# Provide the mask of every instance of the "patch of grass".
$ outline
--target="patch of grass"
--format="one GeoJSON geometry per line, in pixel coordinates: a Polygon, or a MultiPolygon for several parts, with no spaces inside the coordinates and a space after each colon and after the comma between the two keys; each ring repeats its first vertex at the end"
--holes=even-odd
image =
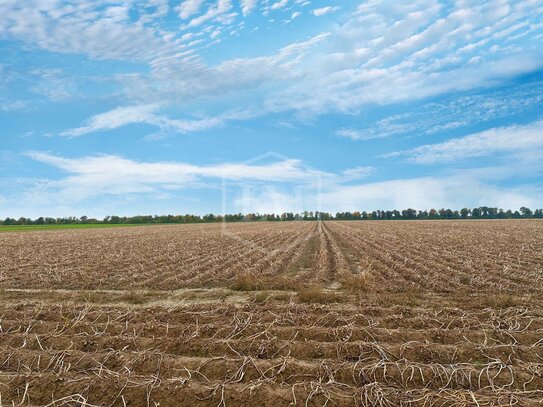
{"type": "Polygon", "coordinates": [[[247,273],[237,275],[233,284],[231,284],[229,288],[235,291],[256,291],[267,290],[290,291],[297,289],[300,286],[294,280],[286,276],[275,276],[272,278],[266,278],[258,277],[253,274],[247,273]]]}
{"type": "Polygon", "coordinates": [[[342,302],[345,298],[337,294],[325,291],[319,286],[311,286],[306,288],[300,289],[297,293],[298,300],[303,303],[314,304],[321,304],[342,302]]]}
{"type": "Polygon", "coordinates": [[[251,300],[253,302],[258,304],[262,304],[268,301],[273,296],[267,291],[261,291],[252,295],[251,300]]]}
{"type": "Polygon", "coordinates": [[[486,364],[485,362],[479,360],[475,360],[471,362],[474,367],[478,369],[482,369],[486,364]]]}
{"type": "Polygon", "coordinates": [[[150,297],[149,293],[145,292],[128,291],[128,292],[123,293],[118,299],[123,302],[135,305],[140,305],[149,302],[150,298],[150,297]]]}
{"type": "Polygon", "coordinates": [[[471,281],[471,277],[467,275],[461,275],[459,279],[460,283],[464,285],[470,285],[471,281]]]}
{"type": "Polygon", "coordinates": [[[290,301],[292,294],[288,292],[275,292],[267,290],[262,290],[264,291],[259,291],[254,293],[250,296],[250,300],[254,303],[263,304],[271,300],[274,301],[283,301],[287,302],[290,301]]]}
{"type": "Polygon", "coordinates": [[[257,291],[263,288],[262,282],[257,279],[254,275],[246,273],[247,274],[241,274],[237,276],[234,282],[230,287],[233,291],[257,291]]]}
{"type": "Polygon", "coordinates": [[[286,292],[282,292],[280,293],[274,293],[272,296],[273,299],[279,301],[290,301],[291,297],[291,294],[286,292]]]}
{"type": "Polygon", "coordinates": [[[520,298],[507,294],[497,294],[495,295],[489,294],[483,296],[481,295],[479,305],[483,308],[504,309],[521,305],[524,305],[525,301],[520,298]]]}
{"type": "Polygon", "coordinates": [[[90,303],[94,303],[96,304],[104,302],[107,297],[107,295],[101,292],[97,291],[88,291],[90,292],[86,292],[82,293],[83,300],[86,302],[90,303]]]}
{"type": "Polygon", "coordinates": [[[426,292],[422,290],[406,290],[406,291],[394,293],[387,293],[387,295],[380,295],[374,296],[375,301],[379,306],[386,307],[392,307],[396,306],[403,307],[417,307],[423,305],[427,301],[428,301],[426,292]]]}
{"type": "Polygon", "coordinates": [[[371,288],[371,280],[372,282],[371,274],[367,272],[361,272],[363,273],[354,274],[344,277],[341,281],[342,287],[347,290],[351,292],[356,294],[365,293],[369,292],[371,288]]]}
{"type": "Polygon", "coordinates": [[[299,283],[295,282],[292,278],[285,276],[278,275],[280,276],[275,276],[271,279],[268,279],[265,281],[263,283],[264,288],[269,290],[290,291],[297,289],[299,287],[299,283]]]}
{"type": "Polygon", "coordinates": [[[145,226],[149,226],[151,225],[137,224],[73,224],[59,225],[55,224],[53,225],[0,225],[0,232],[15,232],[51,230],[72,229],[80,229],[103,228],[124,227],[145,226]]]}

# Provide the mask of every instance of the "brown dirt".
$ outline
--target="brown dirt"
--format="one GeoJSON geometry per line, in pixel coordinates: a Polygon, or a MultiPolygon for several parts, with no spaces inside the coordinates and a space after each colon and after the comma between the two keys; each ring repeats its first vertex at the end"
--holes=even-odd
{"type": "Polygon", "coordinates": [[[266,223],[229,225],[228,235],[221,233],[221,225],[164,227],[115,229],[16,233],[0,234],[0,405],[31,406],[287,406],[291,405],[386,406],[537,406],[543,401],[543,302],[542,295],[543,221],[438,222],[401,222],[266,223]],[[251,276],[252,291],[231,290],[240,275],[251,276]],[[304,301],[300,293],[309,292],[311,301],[304,301]]]}

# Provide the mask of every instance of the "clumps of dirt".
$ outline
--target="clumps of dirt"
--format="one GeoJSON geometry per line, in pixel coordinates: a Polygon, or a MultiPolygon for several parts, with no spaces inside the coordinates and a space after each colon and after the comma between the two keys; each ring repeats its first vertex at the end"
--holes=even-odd
{"type": "Polygon", "coordinates": [[[245,292],[250,291],[277,290],[284,291],[293,291],[300,285],[292,279],[285,276],[273,276],[273,278],[260,276],[258,277],[250,273],[241,273],[236,276],[234,282],[228,287],[232,290],[245,292]]]}
{"type": "Polygon", "coordinates": [[[345,301],[345,297],[335,292],[326,291],[321,287],[315,285],[305,288],[299,289],[297,293],[297,297],[299,302],[303,303],[312,304],[318,304],[337,303],[345,301]]]}

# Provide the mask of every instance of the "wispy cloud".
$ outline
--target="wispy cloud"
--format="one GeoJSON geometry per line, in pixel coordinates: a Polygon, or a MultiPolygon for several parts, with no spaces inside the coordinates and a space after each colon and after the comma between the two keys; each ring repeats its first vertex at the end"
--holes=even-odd
{"type": "Polygon", "coordinates": [[[280,9],[286,6],[287,5],[289,0],[279,0],[277,1],[271,5],[271,9],[274,10],[280,9]]]}
{"type": "Polygon", "coordinates": [[[446,132],[454,129],[486,123],[493,120],[505,118],[513,119],[526,114],[540,111],[543,100],[543,82],[532,82],[528,84],[490,90],[484,90],[478,93],[473,92],[469,95],[444,98],[441,101],[407,106],[401,114],[396,114],[380,118],[372,118],[362,122],[367,122],[367,126],[351,127],[342,127],[334,133],[341,137],[364,141],[365,140],[380,139],[400,135],[432,135],[446,132]]]}
{"type": "Polygon", "coordinates": [[[220,117],[198,119],[194,120],[188,120],[170,119],[165,116],[155,113],[160,109],[160,105],[151,104],[147,105],[137,105],[133,106],[119,107],[107,112],[95,115],[88,119],[83,126],[67,130],[60,133],[61,136],[68,137],[78,137],[83,135],[100,131],[113,130],[131,124],[143,123],[158,127],[164,131],[170,131],[182,133],[188,133],[207,129],[219,126],[223,123],[224,119],[220,117]]]}
{"type": "Polygon", "coordinates": [[[128,15],[128,8],[101,4],[99,8],[83,3],[74,4],[57,1],[45,2],[37,0],[30,0],[23,3],[15,0],[8,0],[0,3],[0,15],[4,16],[0,29],[0,36],[14,38],[53,52],[83,54],[91,58],[142,61],[150,61],[161,56],[174,54],[182,50],[172,41],[166,39],[153,29],[141,24],[131,24],[128,15]]]}
{"type": "Polygon", "coordinates": [[[376,172],[376,168],[369,166],[360,166],[356,167],[347,169],[342,172],[343,180],[346,181],[359,180],[368,177],[376,172]]]}
{"type": "Polygon", "coordinates": [[[209,7],[205,13],[193,19],[189,22],[185,28],[197,27],[209,21],[229,22],[238,14],[230,12],[232,5],[231,0],[218,0],[215,6],[209,7]]]}
{"type": "Polygon", "coordinates": [[[351,211],[355,209],[364,210],[393,209],[413,207],[417,209],[474,207],[484,205],[493,205],[504,208],[518,208],[522,206],[536,207],[540,205],[543,194],[542,189],[529,186],[520,186],[516,188],[505,188],[483,182],[475,178],[469,178],[464,175],[459,176],[431,177],[422,177],[410,179],[400,179],[374,183],[370,183],[348,186],[341,186],[335,189],[323,192],[321,198],[322,202],[326,202],[325,210],[351,211]]]}
{"type": "Polygon", "coordinates": [[[528,46],[523,37],[500,36],[504,30],[520,31],[529,37],[542,32],[543,28],[537,21],[543,14],[543,10],[525,2],[508,2],[499,8],[492,2],[469,3],[461,2],[449,7],[437,1],[428,0],[391,5],[387,2],[370,1],[362,4],[348,20],[336,28],[327,43],[318,50],[318,57],[313,57],[314,64],[308,66],[304,80],[274,94],[268,103],[278,110],[293,109],[305,114],[318,114],[333,111],[355,114],[365,106],[376,104],[383,105],[423,99],[444,94],[494,86],[516,76],[536,71],[542,67],[540,37],[528,46]]]}
{"type": "Polygon", "coordinates": [[[376,121],[373,127],[365,129],[341,128],[336,131],[336,135],[354,140],[368,140],[384,138],[414,130],[418,128],[418,124],[414,122],[402,122],[409,114],[399,114],[376,121]]]}
{"type": "Polygon", "coordinates": [[[184,0],[175,8],[178,12],[181,19],[186,19],[199,12],[203,4],[203,0],[184,0]]]}
{"type": "MultiPolygon", "coordinates": [[[[497,5],[492,1],[446,5],[436,0],[409,1],[398,4],[376,1],[366,2],[354,9],[342,6],[342,23],[336,25],[327,40],[310,49],[285,55],[284,51],[307,41],[293,42],[293,46],[252,57],[219,59],[214,65],[207,62],[200,50],[224,38],[218,33],[236,32],[244,26],[233,23],[247,16],[259,6],[258,0],[244,0],[238,5],[229,0],[206,2],[199,0],[183,0],[174,9],[177,15],[168,17],[169,2],[155,0],[154,7],[145,7],[139,2],[123,1],[113,4],[74,4],[60,1],[49,2],[8,0],[0,3],[0,15],[5,16],[0,28],[0,37],[13,39],[53,52],[84,55],[89,58],[103,60],[112,59],[145,64],[150,70],[135,69],[133,73],[115,76],[115,81],[124,88],[124,104],[171,103],[203,97],[217,102],[227,95],[235,95],[237,105],[259,105],[259,109],[267,112],[292,111],[305,115],[313,115],[331,112],[356,113],[365,106],[373,104],[390,104],[496,85],[518,75],[534,72],[543,66],[541,49],[543,27],[540,23],[543,10],[532,2],[509,0],[497,5]],[[267,85],[266,94],[247,97],[249,92],[267,85]],[[173,25],[169,20],[180,17],[173,25]]],[[[277,0],[263,4],[262,9],[285,14],[279,21],[292,21],[306,1],[277,0]]],[[[311,10],[315,16],[339,11],[336,6],[324,6],[311,10]]]]}
{"type": "Polygon", "coordinates": [[[21,100],[12,100],[14,101],[7,100],[0,98],[0,111],[11,111],[22,110],[26,108],[30,105],[29,101],[21,100]]]}
{"type": "Polygon", "coordinates": [[[416,209],[492,205],[507,208],[524,206],[537,207],[543,199],[543,191],[540,187],[520,182],[516,187],[503,187],[496,181],[519,176],[526,179],[527,175],[511,167],[462,170],[450,174],[395,179],[377,182],[366,179],[375,173],[376,168],[364,166],[347,169],[334,174],[323,172],[308,167],[299,159],[280,159],[273,162],[221,163],[210,165],[197,165],[184,162],[133,160],[114,155],[100,155],[75,158],[69,158],[44,152],[28,152],[28,157],[58,170],[59,175],[52,179],[33,180],[26,183],[24,189],[15,195],[9,190],[3,195],[5,205],[0,208],[6,216],[25,216],[74,213],[72,208],[81,208],[75,213],[93,216],[103,216],[109,213],[137,213],[138,208],[147,208],[146,213],[158,201],[163,200],[176,208],[185,191],[190,189],[215,190],[220,196],[224,180],[235,189],[227,188],[227,208],[216,201],[197,208],[196,213],[213,211],[274,212],[308,210],[342,211],[407,208],[412,207],[416,209]]]}
{"type": "Polygon", "coordinates": [[[257,3],[257,0],[241,0],[242,10],[243,15],[246,16],[252,12],[256,7],[257,3]]]}
{"type": "Polygon", "coordinates": [[[312,14],[318,17],[321,16],[331,13],[335,11],[339,10],[339,7],[325,6],[327,7],[317,8],[312,10],[312,14]]]}
{"type": "Polygon", "coordinates": [[[395,156],[406,157],[409,161],[420,164],[430,164],[443,163],[470,158],[494,155],[501,153],[512,154],[522,151],[529,151],[543,148],[543,121],[538,121],[530,124],[495,128],[462,137],[456,138],[440,143],[423,145],[412,149],[389,154],[389,157],[395,156]]]}
{"type": "Polygon", "coordinates": [[[214,180],[219,187],[221,180],[240,182],[265,182],[269,183],[286,182],[296,182],[301,183],[313,181],[316,175],[314,171],[303,166],[299,160],[290,159],[264,164],[225,163],[214,165],[196,165],[180,162],[151,162],[137,161],[111,155],[106,155],[77,158],[67,158],[43,152],[30,152],[26,154],[32,159],[56,168],[68,176],[58,180],[42,180],[31,193],[41,196],[45,201],[65,200],[69,202],[79,202],[96,196],[151,193],[176,190],[184,188],[202,186],[209,180],[214,180]]]}

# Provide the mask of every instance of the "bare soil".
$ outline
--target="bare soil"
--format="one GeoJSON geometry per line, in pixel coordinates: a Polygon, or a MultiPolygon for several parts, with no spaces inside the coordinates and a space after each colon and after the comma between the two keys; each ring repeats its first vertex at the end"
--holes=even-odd
{"type": "Polygon", "coordinates": [[[511,221],[329,222],[252,223],[224,225],[194,225],[135,228],[43,231],[0,234],[0,406],[297,406],[542,406],[543,391],[543,221],[511,221]]]}

